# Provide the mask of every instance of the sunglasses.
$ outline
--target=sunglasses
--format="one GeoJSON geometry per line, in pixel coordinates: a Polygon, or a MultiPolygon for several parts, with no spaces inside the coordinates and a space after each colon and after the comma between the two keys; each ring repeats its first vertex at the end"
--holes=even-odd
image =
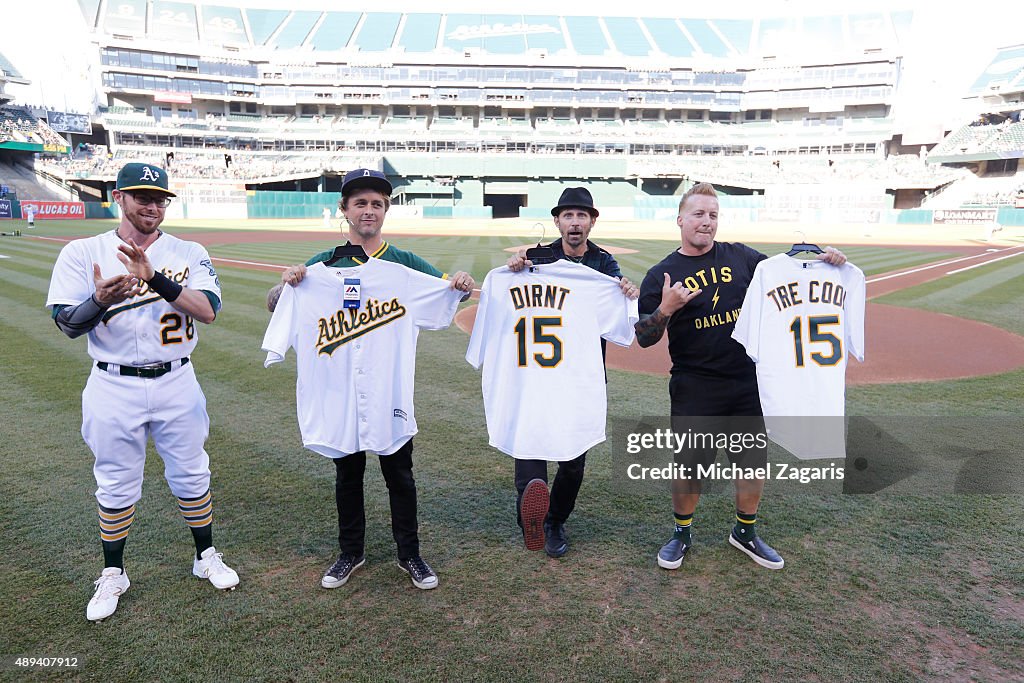
{"type": "Polygon", "coordinates": [[[145,206],[154,205],[160,208],[166,208],[171,202],[171,198],[166,196],[157,196],[145,194],[140,194],[133,192],[124,192],[124,194],[130,195],[136,203],[145,206]]]}

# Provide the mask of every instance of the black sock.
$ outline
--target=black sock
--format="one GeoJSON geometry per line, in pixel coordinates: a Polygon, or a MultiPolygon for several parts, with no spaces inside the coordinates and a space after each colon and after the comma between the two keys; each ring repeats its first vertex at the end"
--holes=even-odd
{"type": "Polygon", "coordinates": [[[99,525],[104,557],[104,567],[115,567],[123,569],[123,555],[128,533],[133,522],[135,513],[135,508],[134,504],[124,508],[107,508],[101,505],[98,506],[99,525]]]}
{"type": "Polygon", "coordinates": [[[734,533],[740,541],[747,542],[752,540],[756,535],[756,514],[749,515],[738,510],[736,512],[736,523],[734,527],[734,533]]]}
{"type": "Polygon", "coordinates": [[[208,490],[203,495],[193,499],[178,498],[178,506],[181,513],[192,533],[196,548],[196,558],[201,559],[202,552],[213,546],[212,537],[212,493],[208,490]]]}
{"type": "Polygon", "coordinates": [[[691,529],[693,513],[684,515],[676,512],[674,513],[675,527],[675,531],[681,538],[685,545],[689,545],[691,541],[691,529]]]}

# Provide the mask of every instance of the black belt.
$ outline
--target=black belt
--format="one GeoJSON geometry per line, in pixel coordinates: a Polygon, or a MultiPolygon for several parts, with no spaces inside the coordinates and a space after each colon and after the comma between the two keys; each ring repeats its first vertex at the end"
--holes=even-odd
{"type": "MultiPolygon", "coordinates": [[[[122,365],[118,366],[120,376],[129,376],[145,378],[158,378],[176,368],[181,367],[189,363],[189,357],[185,357],[177,361],[171,361],[156,365],[144,367],[138,367],[122,365]]],[[[95,366],[102,371],[107,371],[111,364],[102,361],[98,361],[95,366]]]]}

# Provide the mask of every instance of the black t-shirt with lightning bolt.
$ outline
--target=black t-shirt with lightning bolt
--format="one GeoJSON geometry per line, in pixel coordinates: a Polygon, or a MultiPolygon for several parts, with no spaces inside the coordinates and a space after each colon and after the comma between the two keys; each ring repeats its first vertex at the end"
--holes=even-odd
{"type": "Polygon", "coordinates": [[[756,265],[767,256],[743,244],[716,241],[708,252],[700,256],[685,256],[675,250],[648,271],[641,285],[639,308],[641,315],[654,313],[660,303],[665,272],[669,274],[673,284],[679,282],[689,289],[702,289],[701,293],[670,318],[667,328],[673,373],[693,374],[708,377],[754,378],[755,367],[742,346],[730,337],[756,265]]]}

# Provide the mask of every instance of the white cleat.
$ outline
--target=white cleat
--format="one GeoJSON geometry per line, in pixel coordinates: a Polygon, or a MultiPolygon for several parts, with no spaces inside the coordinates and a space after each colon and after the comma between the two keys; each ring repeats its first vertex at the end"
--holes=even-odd
{"type": "Polygon", "coordinates": [[[86,615],[88,620],[96,622],[101,621],[112,615],[117,608],[119,597],[129,589],[130,583],[126,573],[123,569],[116,567],[107,567],[102,572],[100,577],[94,583],[96,589],[92,599],[88,602],[86,615]]]}
{"type": "Polygon", "coordinates": [[[239,584],[239,578],[236,572],[223,562],[223,554],[218,552],[212,546],[201,553],[201,559],[194,559],[192,574],[198,578],[207,579],[217,588],[223,590],[232,590],[239,584]]]}

